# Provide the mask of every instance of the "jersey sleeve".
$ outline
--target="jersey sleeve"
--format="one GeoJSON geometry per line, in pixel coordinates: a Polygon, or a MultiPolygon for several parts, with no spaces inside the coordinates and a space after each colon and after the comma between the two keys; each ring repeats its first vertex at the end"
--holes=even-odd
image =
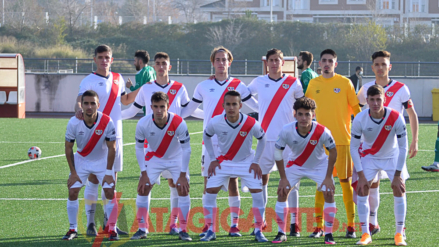
{"type": "Polygon", "coordinates": [[[188,130],[187,125],[185,121],[182,121],[176,131],[176,134],[178,139],[181,144],[188,143],[190,142],[190,136],[188,130]]]}
{"type": "Polygon", "coordinates": [[[323,134],[320,139],[325,146],[327,150],[328,150],[332,149],[336,147],[334,139],[330,131],[330,130],[325,127],[325,130],[323,134]]]}
{"type": "Polygon", "coordinates": [[[311,79],[308,84],[305,94],[306,97],[309,98],[313,99],[314,97],[312,92],[315,91],[311,89],[314,87],[315,80],[314,82],[315,79],[311,79]]]}
{"type": "Polygon", "coordinates": [[[125,95],[126,93],[125,86],[125,82],[122,75],[120,74],[119,73],[120,77],[119,82],[119,86],[121,89],[121,95],[125,95]]]}
{"type": "Polygon", "coordinates": [[[181,105],[183,107],[187,106],[190,101],[186,87],[183,84],[182,88],[183,92],[182,90],[181,105]]]}
{"type": "Polygon", "coordinates": [[[135,136],[136,142],[143,143],[144,143],[145,139],[146,139],[146,135],[145,135],[143,126],[145,121],[141,121],[145,118],[142,118],[142,119],[138,121],[136,128],[135,136]]]}
{"type": "Polygon", "coordinates": [[[241,81],[239,85],[238,84],[239,93],[241,94],[242,102],[244,102],[248,100],[250,97],[251,99],[251,94],[249,90],[245,84],[241,81]]]}
{"type": "Polygon", "coordinates": [[[407,134],[406,125],[404,123],[406,122],[403,120],[403,116],[400,114],[397,121],[396,120],[395,127],[395,132],[397,136],[397,138],[406,138],[407,134]]]}
{"type": "Polygon", "coordinates": [[[256,95],[258,93],[257,90],[257,78],[253,79],[252,81],[247,87],[251,95],[256,95]]]}
{"type": "Polygon", "coordinates": [[[347,84],[347,96],[348,102],[351,107],[355,116],[356,115],[361,111],[359,104],[359,101],[356,93],[352,83],[349,81],[347,84]]]}
{"type": "Polygon", "coordinates": [[[215,133],[213,122],[215,121],[211,121],[215,119],[212,119],[207,125],[205,131],[204,129],[204,133],[207,135],[205,136],[212,137],[215,133]]]}
{"type": "Polygon", "coordinates": [[[358,101],[359,99],[359,104],[363,106],[367,104],[366,98],[367,94],[366,90],[364,86],[362,86],[359,91],[357,95],[358,101]]]}
{"type": "Polygon", "coordinates": [[[203,101],[203,95],[202,97],[200,82],[200,85],[199,83],[195,89],[192,100],[197,103],[202,103],[203,101]]]}
{"type": "Polygon", "coordinates": [[[141,87],[138,92],[134,101],[133,105],[140,109],[144,106],[146,105],[145,98],[145,87],[141,87]]]}
{"type": "Polygon", "coordinates": [[[297,78],[296,80],[297,86],[296,84],[294,95],[295,99],[298,99],[304,97],[303,89],[301,81],[297,78]]]}
{"type": "Polygon", "coordinates": [[[90,84],[85,80],[87,79],[85,79],[81,81],[79,88],[78,96],[80,96],[86,91],[91,89],[90,84]]]}
{"type": "Polygon", "coordinates": [[[286,145],[286,131],[284,127],[279,134],[278,138],[275,144],[275,146],[277,149],[284,150],[286,145]]]}
{"type": "Polygon", "coordinates": [[[116,139],[116,132],[114,124],[114,122],[110,119],[105,130],[105,140],[108,141],[115,141],[116,139]]]}
{"type": "Polygon", "coordinates": [[[352,123],[351,133],[351,137],[357,139],[361,139],[362,134],[362,130],[361,121],[357,116],[352,123]]]}
{"type": "Polygon", "coordinates": [[[260,140],[264,137],[265,133],[265,132],[258,121],[256,121],[252,129],[252,134],[256,139],[260,140]]]}
{"type": "Polygon", "coordinates": [[[409,108],[413,106],[413,103],[411,101],[410,91],[406,85],[404,85],[401,89],[401,102],[403,105],[405,109],[409,108]]]}
{"type": "Polygon", "coordinates": [[[72,121],[72,120],[70,120],[67,125],[65,136],[65,140],[68,142],[75,142],[76,137],[75,133],[76,125],[75,127],[72,121]]]}
{"type": "Polygon", "coordinates": [[[300,80],[302,84],[303,92],[306,92],[307,88],[312,77],[312,74],[308,71],[304,71],[301,76],[300,79],[300,80]]]}

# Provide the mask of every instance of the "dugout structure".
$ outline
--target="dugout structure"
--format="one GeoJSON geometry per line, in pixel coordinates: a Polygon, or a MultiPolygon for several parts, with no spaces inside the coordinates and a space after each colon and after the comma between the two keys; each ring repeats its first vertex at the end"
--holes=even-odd
{"type": "Polygon", "coordinates": [[[25,71],[23,57],[19,54],[0,54],[0,117],[17,118],[25,118],[25,71]]]}
{"type": "MultiPolygon", "coordinates": [[[[282,70],[284,74],[292,75],[294,77],[298,78],[299,76],[297,68],[297,57],[295,56],[284,56],[284,65],[282,70]]],[[[262,65],[262,69],[263,75],[267,74],[268,73],[268,69],[267,65],[266,58],[264,55],[261,60],[262,60],[263,64],[262,65]]]]}

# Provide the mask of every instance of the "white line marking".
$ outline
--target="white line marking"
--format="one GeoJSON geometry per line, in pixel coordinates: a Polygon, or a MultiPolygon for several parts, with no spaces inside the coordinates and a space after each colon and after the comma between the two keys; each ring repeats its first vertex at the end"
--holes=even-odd
{"type": "MultiPolygon", "coordinates": [[[[40,201],[64,201],[68,199],[66,198],[0,198],[0,201],[33,201],[31,200],[40,201]]],[[[427,193],[435,193],[439,192],[439,190],[428,190],[424,191],[409,191],[405,192],[408,194],[427,193]]],[[[305,196],[300,196],[298,197],[305,198],[312,198],[316,196],[314,195],[303,195],[305,196]]],[[[169,200],[169,198],[151,198],[151,200],[169,200]]],[[[384,193],[380,193],[380,195],[389,195],[394,193],[392,192],[382,192],[384,193]]],[[[122,202],[124,200],[136,200],[136,198],[121,198],[122,202]]],[[[241,199],[252,199],[252,197],[241,197],[241,199]]],[[[334,196],[340,197],[344,196],[341,194],[335,194],[334,196]]],[[[228,197],[219,197],[216,199],[228,199],[228,197]]],[[[203,198],[191,198],[191,200],[200,200],[203,198]]],[[[268,196],[268,198],[277,198],[277,196],[268,196]]],[[[78,200],[84,200],[84,198],[78,198],[78,200]]],[[[97,199],[100,200],[102,199],[97,199]]]]}
{"type": "Polygon", "coordinates": [[[20,142],[4,141],[0,141],[0,144],[6,143],[9,144],[33,144],[40,143],[47,144],[45,143],[52,144],[61,144],[66,142],[44,142],[38,141],[32,142],[28,141],[30,142],[20,142]]]}
{"type": "MultiPolygon", "coordinates": [[[[40,160],[42,160],[54,158],[65,156],[65,154],[61,154],[59,155],[45,157],[37,159],[27,160],[16,163],[11,164],[3,166],[0,167],[0,169],[11,167],[18,165],[23,164],[40,160]]],[[[0,142],[1,143],[29,143],[27,142],[0,142]]],[[[202,131],[200,132],[189,133],[191,134],[189,135],[199,134],[204,132],[202,131]]],[[[123,144],[123,146],[132,145],[136,144],[134,143],[125,143],[127,144],[123,144]]],[[[44,142],[47,143],[59,143],[57,142],[44,142]]],[[[37,143],[35,142],[34,142],[32,143],[37,143]]],[[[41,142],[39,143],[44,143],[42,142],[41,142]]],[[[63,141],[62,143],[64,143],[63,141]]],[[[196,143],[195,145],[197,145],[196,143]]],[[[199,145],[201,145],[200,143],[199,145]]]]}

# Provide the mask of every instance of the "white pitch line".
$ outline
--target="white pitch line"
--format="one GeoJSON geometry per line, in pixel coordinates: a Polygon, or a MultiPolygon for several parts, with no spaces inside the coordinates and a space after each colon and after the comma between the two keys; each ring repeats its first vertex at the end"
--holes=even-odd
{"type": "MultiPolygon", "coordinates": [[[[0,201],[53,201],[64,201],[68,199],[66,198],[0,198],[0,201]]],[[[408,191],[405,193],[409,194],[428,193],[435,193],[439,192],[439,190],[428,190],[424,191],[408,191]]],[[[314,195],[303,195],[305,196],[300,196],[298,197],[305,198],[312,198],[316,196],[314,195]]],[[[169,198],[151,198],[151,200],[169,200],[169,198]]],[[[392,192],[382,192],[384,193],[380,193],[380,195],[389,195],[394,193],[392,192]]],[[[120,198],[120,200],[136,200],[136,198],[120,198]]],[[[338,197],[342,197],[344,195],[342,194],[335,194],[334,196],[338,197]]],[[[241,197],[241,199],[252,199],[252,197],[241,197]]],[[[191,198],[191,200],[202,200],[202,198],[191,198]]],[[[216,199],[228,199],[228,197],[219,197],[216,199]]],[[[268,196],[268,198],[277,198],[277,196],[268,196]]],[[[84,198],[78,198],[78,200],[84,200],[84,198]]],[[[97,199],[100,200],[102,199],[97,199]]]]}
{"type": "Polygon", "coordinates": [[[4,141],[0,141],[0,144],[4,144],[2,143],[9,144],[35,144],[40,143],[47,144],[45,143],[50,144],[61,144],[66,142],[44,142],[38,141],[34,142],[28,141],[30,142],[20,142],[4,141]]]}

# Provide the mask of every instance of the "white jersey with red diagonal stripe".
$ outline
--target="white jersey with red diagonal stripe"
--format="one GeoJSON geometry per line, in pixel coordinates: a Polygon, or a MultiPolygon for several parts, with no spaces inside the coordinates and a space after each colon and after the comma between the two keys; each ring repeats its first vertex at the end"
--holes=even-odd
{"type": "MultiPolygon", "coordinates": [[[[198,84],[194,92],[192,101],[199,103],[203,103],[204,118],[203,121],[203,129],[205,129],[212,118],[212,115],[222,95],[225,90],[229,90],[228,85],[233,81],[234,77],[230,77],[225,81],[220,83],[217,79],[207,80],[203,81],[198,84]]],[[[230,88],[230,90],[239,92],[241,94],[241,98],[243,102],[251,98],[251,94],[244,83],[240,82],[237,88],[230,88]]],[[[218,141],[217,137],[213,136],[212,141],[213,145],[216,145],[218,141]]]]}
{"type": "Polygon", "coordinates": [[[330,149],[335,148],[335,142],[330,131],[325,127],[324,131],[319,140],[312,140],[312,136],[316,129],[317,123],[313,121],[312,123],[312,127],[309,133],[305,136],[300,135],[297,128],[297,122],[295,121],[284,126],[279,134],[279,137],[275,145],[277,149],[283,150],[287,144],[291,150],[292,150],[289,155],[289,160],[295,160],[301,155],[308,143],[315,145],[317,145],[312,152],[307,160],[302,167],[307,168],[313,168],[321,164],[328,157],[325,152],[323,145],[325,145],[326,149],[330,149]]]}
{"type": "MultiPolygon", "coordinates": [[[[266,131],[267,141],[276,141],[281,130],[282,130],[283,126],[294,121],[293,108],[295,100],[304,96],[302,85],[297,77],[296,80],[283,98],[266,131]]],[[[259,112],[259,122],[262,122],[269,106],[279,88],[281,87],[288,76],[284,74],[283,77],[278,80],[274,80],[267,75],[257,77],[249,84],[248,88],[253,96],[254,95],[258,94],[259,112]]]]}
{"type": "Polygon", "coordinates": [[[101,136],[91,153],[84,157],[77,155],[79,159],[89,162],[91,166],[97,163],[106,163],[108,150],[107,146],[106,141],[116,141],[116,132],[113,121],[110,119],[105,129],[101,129],[97,128],[102,118],[102,113],[98,111],[98,116],[96,121],[90,128],[85,124],[84,120],[80,120],[75,117],[73,117],[69,120],[65,136],[65,140],[69,142],[77,142],[77,152],[81,152],[87,144],[94,133],[101,136]]]}
{"type": "Polygon", "coordinates": [[[385,130],[390,132],[380,150],[376,154],[372,155],[369,154],[370,157],[376,159],[387,159],[391,158],[398,157],[399,151],[398,145],[397,138],[403,138],[407,135],[405,123],[402,116],[400,114],[393,126],[387,125],[386,126],[386,122],[389,116],[392,109],[384,106],[385,112],[385,116],[381,119],[373,119],[369,114],[370,110],[366,110],[359,113],[355,118],[353,122],[352,127],[351,133],[352,137],[358,139],[362,138],[363,142],[361,148],[362,150],[366,150],[371,148],[377,139],[382,129],[385,128],[385,130]]]}
{"type": "MultiPolygon", "coordinates": [[[[160,92],[168,93],[169,90],[175,82],[174,80],[170,80],[170,82],[164,85],[161,85],[154,81],[150,84],[145,84],[140,88],[138,93],[135,99],[134,104],[139,108],[145,107],[145,115],[152,114],[152,110],[150,106],[151,104],[151,96],[156,92],[162,91],[160,92]]],[[[176,114],[180,116],[183,107],[184,107],[188,104],[190,100],[185,86],[183,84],[176,94],[174,100],[170,106],[168,111],[176,114]]]]}
{"type": "Polygon", "coordinates": [[[247,115],[240,113],[240,117],[237,123],[230,123],[226,118],[225,114],[219,115],[211,119],[211,120],[207,125],[205,129],[205,134],[210,137],[217,136],[218,140],[219,154],[224,156],[226,155],[238,135],[246,136],[239,150],[233,158],[232,162],[241,162],[247,159],[254,155],[254,151],[252,149],[252,143],[253,137],[260,139],[264,138],[265,133],[261,127],[259,122],[255,120],[255,123],[251,129],[250,133],[244,132],[241,129],[248,117],[247,115]]]}
{"type": "MultiPolygon", "coordinates": [[[[108,77],[106,77],[92,73],[86,77],[82,80],[80,86],[78,96],[81,96],[85,91],[89,90],[93,90],[98,94],[99,98],[100,106],[98,110],[102,112],[106,105],[110,95],[112,87],[113,81],[113,76],[111,72],[108,77]]],[[[116,134],[117,138],[122,138],[122,130],[121,107],[121,102],[120,97],[126,93],[125,88],[125,83],[121,74],[118,83],[119,89],[112,111],[109,115],[114,122],[116,126],[116,134]]]]}
{"type": "MultiPolygon", "coordinates": [[[[183,120],[175,131],[167,131],[170,124],[175,115],[174,113],[168,112],[168,120],[165,126],[161,128],[157,126],[153,119],[153,114],[147,115],[139,120],[137,124],[135,136],[136,141],[139,142],[144,143],[145,139],[148,140],[148,146],[145,150],[145,153],[150,152],[156,152],[162,141],[165,135],[169,135],[174,136],[170,143],[164,155],[160,160],[181,160],[181,155],[182,151],[180,143],[184,143],[189,142],[190,138],[186,123],[184,120],[183,120]]],[[[152,159],[157,159],[157,157],[153,157],[152,159]]]]}

